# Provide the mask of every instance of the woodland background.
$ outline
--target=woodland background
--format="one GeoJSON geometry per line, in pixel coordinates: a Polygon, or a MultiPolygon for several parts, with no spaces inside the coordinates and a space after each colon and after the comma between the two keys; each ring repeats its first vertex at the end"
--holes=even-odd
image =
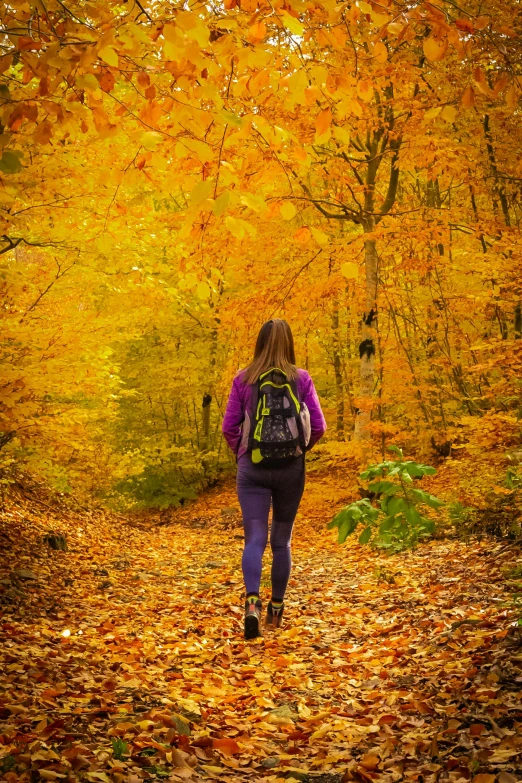
{"type": "Polygon", "coordinates": [[[449,469],[478,504],[487,491],[504,492],[505,454],[520,438],[522,316],[520,275],[522,31],[521,7],[515,2],[429,2],[302,0],[226,0],[222,3],[16,1],[2,5],[0,114],[1,330],[0,434],[2,482],[8,485],[19,470],[38,476],[62,492],[124,508],[178,505],[234,466],[219,430],[233,374],[248,362],[260,323],[273,315],[288,319],[296,337],[299,364],[312,372],[328,422],[328,437],[316,453],[342,467],[395,443],[426,461],[447,457],[449,469]]]}
{"type": "MultiPolygon", "coordinates": [[[[0,0],[0,777],[10,783],[139,783],[150,780],[238,783],[516,783],[521,780],[522,470],[521,427],[522,5],[514,0],[102,0],[0,0]],[[283,628],[254,640],[243,640],[242,524],[233,483],[234,461],[219,432],[233,375],[249,361],[260,324],[274,315],[288,319],[296,337],[298,363],[312,373],[328,423],[327,437],[307,456],[307,488],[298,517],[283,628]],[[340,539],[359,524],[354,509],[378,516],[367,500],[374,491],[387,515],[378,534],[410,525],[430,534],[439,498],[458,535],[440,526],[428,541],[390,557],[370,541],[370,527],[341,546],[324,528],[337,510],[340,539]],[[408,457],[371,491],[360,469],[389,456],[390,445],[408,457]],[[495,541],[485,531],[516,540],[495,541]]],[[[269,568],[260,582],[263,601],[271,589],[269,568]]]]}

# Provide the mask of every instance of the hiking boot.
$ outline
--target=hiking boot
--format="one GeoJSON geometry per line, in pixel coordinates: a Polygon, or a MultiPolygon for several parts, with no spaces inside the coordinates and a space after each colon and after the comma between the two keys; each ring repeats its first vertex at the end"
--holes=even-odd
{"type": "Polygon", "coordinates": [[[284,608],[284,604],[280,607],[276,609],[273,606],[271,600],[267,607],[267,612],[266,616],[265,625],[270,627],[277,628],[281,627],[284,608]]]}
{"type": "Polygon", "coordinates": [[[256,600],[250,599],[245,602],[244,639],[252,639],[262,635],[260,629],[260,623],[262,607],[261,599],[256,600]]]}

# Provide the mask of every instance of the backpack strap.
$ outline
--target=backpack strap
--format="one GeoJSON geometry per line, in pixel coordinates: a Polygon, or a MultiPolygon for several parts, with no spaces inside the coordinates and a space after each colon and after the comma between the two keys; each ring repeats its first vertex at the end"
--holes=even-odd
{"type": "Polygon", "coordinates": [[[247,414],[250,419],[250,424],[248,440],[248,451],[251,452],[257,447],[254,443],[254,434],[256,426],[256,412],[259,400],[259,379],[253,385],[251,396],[251,410],[247,410],[247,414]]]}
{"type": "MultiPolygon", "coordinates": [[[[304,431],[303,424],[300,413],[300,410],[296,410],[296,421],[298,432],[299,445],[303,453],[306,451],[306,447],[304,431]]],[[[297,379],[289,381],[289,382],[293,392],[296,398],[299,402],[299,406],[301,406],[301,401],[298,390],[298,383],[297,379]]]]}

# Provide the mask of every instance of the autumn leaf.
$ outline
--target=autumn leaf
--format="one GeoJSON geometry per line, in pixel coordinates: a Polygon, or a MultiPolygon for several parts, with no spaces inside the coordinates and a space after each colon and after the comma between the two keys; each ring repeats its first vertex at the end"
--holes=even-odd
{"type": "Polygon", "coordinates": [[[423,40],[423,49],[424,53],[428,60],[435,62],[442,60],[445,56],[448,46],[448,42],[446,38],[442,39],[432,38],[434,37],[429,37],[423,40]]]}
{"type": "Polygon", "coordinates": [[[282,23],[283,21],[284,26],[294,34],[298,36],[302,35],[304,31],[303,25],[295,17],[288,13],[289,12],[284,11],[281,15],[282,23]]]}
{"type": "Polygon", "coordinates": [[[280,213],[284,220],[291,220],[296,214],[296,208],[291,202],[287,201],[281,205],[280,209],[280,213]]]}
{"type": "Polygon", "coordinates": [[[346,262],[341,265],[341,272],[344,277],[348,279],[354,279],[358,277],[359,273],[359,269],[358,265],[352,262],[346,262]]]}
{"type": "Polygon", "coordinates": [[[117,54],[115,50],[111,47],[105,47],[100,49],[98,53],[99,57],[107,64],[114,67],[118,67],[119,63],[119,59],[117,54]]]}
{"type": "Polygon", "coordinates": [[[315,120],[316,135],[316,139],[325,136],[330,129],[332,121],[332,112],[330,108],[326,108],[320,112],[317,116],[315,120]]]}
{"type": "Polygon", "coordinates": [[[242,752],[238,744],[235,740],[227,738],[222,738],[220,739],[212,739],[212,747],[220,751],[226,755],[233,755],[242,752]]]}

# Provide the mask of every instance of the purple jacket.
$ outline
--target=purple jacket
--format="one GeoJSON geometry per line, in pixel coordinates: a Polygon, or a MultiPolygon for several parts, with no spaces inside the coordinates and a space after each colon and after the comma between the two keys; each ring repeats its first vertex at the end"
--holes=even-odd
{"type": "MultiPolygon", "coordinates": [[[[222,432],[229,446],[236,455],[237,459],[247,450],[241,446],[241,428],[247,408],[250,404],[252,392],[252,385],[244,384],[241,379],[244,371],[240,371],[234,378],[222,425],[222,432]]],[[[297,384],[299,399],[307,405],[310,414],[311,436],[307,450],[311,449],[316,442],[323,436],[327,428],[318,397],[312,380],[308,372],[302,369],[298,369],[298,377],[297,384]]]]}

